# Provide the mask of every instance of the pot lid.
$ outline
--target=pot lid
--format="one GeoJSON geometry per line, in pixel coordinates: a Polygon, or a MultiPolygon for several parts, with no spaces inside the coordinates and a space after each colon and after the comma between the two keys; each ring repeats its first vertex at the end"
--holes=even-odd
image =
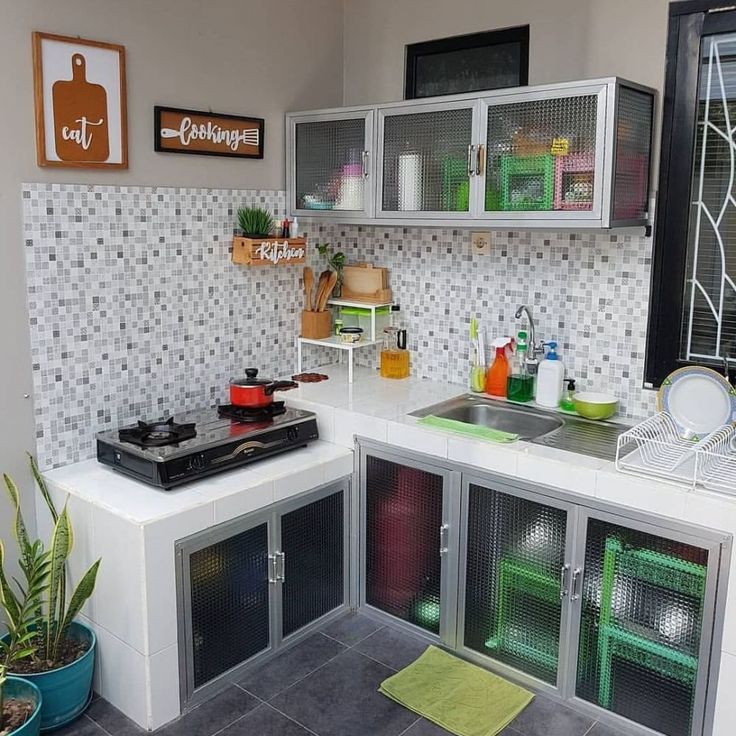
{"type": "Polygon", "coordinates": [[[266,386],[274,382],[270,379],[258,378],[258,369],[253,368],[249,368],[245,370],[246,376],[245,378],[232,379],[231,384],[239,386],[257,386],[261,385],[266,386]]]}

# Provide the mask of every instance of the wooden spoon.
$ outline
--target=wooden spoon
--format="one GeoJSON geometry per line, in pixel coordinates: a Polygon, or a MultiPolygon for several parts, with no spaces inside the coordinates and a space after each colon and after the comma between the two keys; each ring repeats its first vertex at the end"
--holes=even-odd
{"type": "Polygon", "coordinates": [[[320,306],[327,283],[329,277],[330,271],[323,271],[320,275],[318,283],[317,290],[316,300],[314,306],[314,311],[320,311],[320,306]]]}
{"type": "Polygon", "coordinates": [[[304,288],[306,298],[305,311],[312,311],[312,294],[314,283],[314,275],[311,267],[305,267],[303,272],[304,288]]]}
{"type": "Polygon", "coordinates": [[[318,307],[318,311],[326,311],[327,303],[337,282],[337,272],[332,270],[327,280],[322,299],[318,307]]]}

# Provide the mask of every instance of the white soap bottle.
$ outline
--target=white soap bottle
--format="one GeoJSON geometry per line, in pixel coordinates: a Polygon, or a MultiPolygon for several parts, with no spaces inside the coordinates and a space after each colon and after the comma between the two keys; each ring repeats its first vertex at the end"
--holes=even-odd
{"type": "Polygon", "coordinates": [[[544,360],[540,362],[537,375],[536,394],[536,403],[542,406],[550,408],[557,408],[562,397],[564,389],[564,382],[565,368],[556,351],[557,342],[544,343],[549,349],[544,360]]]}

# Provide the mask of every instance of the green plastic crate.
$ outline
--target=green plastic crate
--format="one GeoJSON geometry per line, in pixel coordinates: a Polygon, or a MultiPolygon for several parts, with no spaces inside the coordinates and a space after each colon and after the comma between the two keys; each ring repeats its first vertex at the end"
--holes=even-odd
{"type": "Polygon", "coordinates": [[[500,162],[500,174],[501,188],[500,205],[502,211],[549,211],[553,210],[554,194],[554,156],[549,154],[523,156],[507,155],[502,155],[500,162]],[[527,180],[533,185],[528,193],[514,194],[514,187],[522,177],[527,180]]]}

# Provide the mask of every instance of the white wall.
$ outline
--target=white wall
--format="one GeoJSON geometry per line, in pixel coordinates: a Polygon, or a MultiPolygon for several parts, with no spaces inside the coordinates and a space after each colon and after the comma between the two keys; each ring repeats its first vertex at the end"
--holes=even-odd
{"type": "Polygon", "coordinates": [[[344,97],[347,104],[403,99],[404,45],[443,37],[526,24],[530,24],[530,84],[536,84],[600,76],[620,75],[662,89],[668,0],[513,0],[458,0],[451,2],[443,0],[345,0],[344,72],[344,97]]]}
{"type": "MultiPolygon", "coordinates": [[[[9,472],[23,484],[27,520],[33,520],[33,497],[24,453],[34,448],[32,405],[23,395],[32,393],[21,221],[21,183],[46,181],[116,184],[161,184],[202,187],[279,189],[284,187],[283,113],[290,109],[340,105],[342,90],[342,1],[333,0],[165,0],[0,0],[0,273],[0,319],[3,350],[0,362],[0,472],[9,472]],[[31,32],[36,30],[121,43],[127,50],[129,171],[116,173],[40,169],[35,162],[31,51],[31,32]],[[153,107],[156,103],[265,117],[265,160],[257,161],[153,153],[153,107]]],[[[0,537],[11,547],[9,508],[4,493],[0,493],[0,537]]]]}

